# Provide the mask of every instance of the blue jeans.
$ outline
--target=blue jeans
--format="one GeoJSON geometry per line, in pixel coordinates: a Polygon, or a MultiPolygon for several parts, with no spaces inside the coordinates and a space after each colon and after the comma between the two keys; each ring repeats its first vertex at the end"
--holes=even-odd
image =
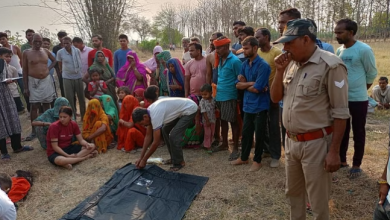
{"type": "Polygon", "coordinates": [[[387,199],[386,198],[384,204],[380,205],[377,203],[374,213],[373,219],[376,220],[390,220],[390,205],[387,199]]]}

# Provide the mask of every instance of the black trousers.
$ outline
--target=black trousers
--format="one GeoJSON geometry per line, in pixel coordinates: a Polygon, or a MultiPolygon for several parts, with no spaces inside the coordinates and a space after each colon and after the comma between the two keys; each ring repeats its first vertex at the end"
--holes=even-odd
{"type": "MultiPolygon", "coordinates": [[[[17,151],[18,151],[22,148],[21,141],[21,134],[14,134],[10,136],[11,142],[11,146],[14,152],[17,151]]],[[[1,154],[8,154],[8,152],[6,144],[6,138],[0,140],[0,148],[1,154]]]]}

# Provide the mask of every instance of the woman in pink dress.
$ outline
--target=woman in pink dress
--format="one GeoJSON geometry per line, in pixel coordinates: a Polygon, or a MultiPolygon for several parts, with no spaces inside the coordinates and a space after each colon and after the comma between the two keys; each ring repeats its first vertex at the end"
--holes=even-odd
{"type": "Polygon", "coordinates": [[[136,89],[141,88],[146,89],[147,87],[147,76],[146,78],[147,71],[144,65],[140,63],[139,59],[135,51],[129,51],[127,54],[127,59],[126,63],[118,72],[116,77],[116,81],[117,87],[127,86],[130,90],[130,94],[133,94],[136,89]]]}

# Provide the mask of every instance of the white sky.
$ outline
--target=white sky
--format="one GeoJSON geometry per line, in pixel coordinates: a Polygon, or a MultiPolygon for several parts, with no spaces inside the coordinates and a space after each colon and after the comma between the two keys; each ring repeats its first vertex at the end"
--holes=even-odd
{"type": "MultiPolygon", "coordinates": [[[[19,32],[24,39],[24,33],[21,31],[29,28],[38,31],[42,26],[48,28],[51,32],[55,32],[55,33],[59,30],[65,30],[69,33],[73,33],[73,28],[63,24],[55,24],[58,17],[56,13],[49,9],[42,8],[38,7],[22,6],[27,4],[34,5],[40,4],[41,0],[0,0],[0,8],[1,20],[0,31],[10,30],[12,34],[19,32]]],[[[162,5],[166,3],[179,4],[183,2],[182,0],[138,0],[139,3],[145,5],[141,8],[144,10],[140,15],[146,17],[151,20],[157,13],[159,9],[162,5]]],[[[136,34],[131,36],[135,38],[139,38],[136,34]]],[[[54,2],[54,0],[44,0],[49,1],[54,2]]]]}

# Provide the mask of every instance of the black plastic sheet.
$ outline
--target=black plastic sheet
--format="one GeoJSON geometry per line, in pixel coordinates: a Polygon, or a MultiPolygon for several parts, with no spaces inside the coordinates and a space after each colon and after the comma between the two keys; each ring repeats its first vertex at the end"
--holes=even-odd
{"type": "Polygon", "coordinates": [[[148,165],[145,169],[141,170],[136,169],[135,165],[128,164],[117,171],[109,181],[104,184],[101,188],[82,202],[75,208],[61,218],[60,220],[131,220],[135,219],[152,220],[178,220],[183,218],[186,211],[188,209],[196,195],[200,193],[202,189],[208,180],[208,177],[204,177],[179,173],[168,172],[155,165],[148,165]]]}

